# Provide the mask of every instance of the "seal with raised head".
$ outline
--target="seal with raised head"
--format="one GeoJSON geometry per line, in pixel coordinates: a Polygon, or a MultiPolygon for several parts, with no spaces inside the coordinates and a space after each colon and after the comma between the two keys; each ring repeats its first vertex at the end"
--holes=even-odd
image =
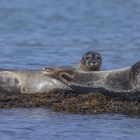
{"type": "MultiPolygon", "coordinates": [[[[78,71],[100,71],[102,63],[102,58],[100,54],[94,51],[89,51],[85,53],[82,57],[80,61],[80,64],[78,64],[71,66],[62,66],[58,68],[61,68],[72,69],[78,71]]],[[[45,71],[45,68],[44,69],[45,71]]]]}
{"type": "MultiPolygon", "coordinates": [[[[48,92],[55,89],[66,89],[68,88],[66,85],[59,81],[55,79],[45,76],[42,72],[42,70],[6,70],[2,69],[4,70],[0,70],[0,90],[4,90],[3,89],[9,92],[28,93],[39,93],[48,92]]],[[[80,64],[72,66],[73,67],[64,67],[63,68],[67,69],[66,68],[70,70],[82,71],[86,70],[87,72],[89,68],[90,72],[92,70],[99,70],[99,68],[101,65],[101,57],[100,55],[100,59],[96,57],[100,54],[90,51],[92,52],[88,52],[88,54],[84,54],[80,62],[80,64]],[[89,56],[90,54],[90,57],[86,57],[89,56]]],[[[60,68],[60,67],[56,69],[60,69],[63,67],[60,68]]],[[[44,69],[45,71],[45,68],[44,69]]]]}
{"type": "Polygon", "coordinates": [[[54,78],[64,83],[71,88],[69,89],[80,93],[93,93],[98,92],[104,95],[112,97],[125,99],[132,100],[140,101],[140,61],[136,63],[131,67],[124,68],[122,69],[106,71],[92,72],[81,72],[72,70],[60,69],[46,68],[46,70],[43,70],[43,73],[48,76],[52,78],[54,78]]]}

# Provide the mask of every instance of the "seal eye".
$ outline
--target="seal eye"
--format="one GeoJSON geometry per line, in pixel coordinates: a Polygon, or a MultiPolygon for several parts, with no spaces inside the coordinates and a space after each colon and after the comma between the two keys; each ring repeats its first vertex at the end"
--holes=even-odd
{"type": "Polygon", "coordinates": [[[86,59],[89,60],[90,58],[90,56],[87,56],[86,59]]]}
{"type": "Polygon", "coordinates": [[[98,61],[100,58],[100,56],[97,56],[98,61]]]}

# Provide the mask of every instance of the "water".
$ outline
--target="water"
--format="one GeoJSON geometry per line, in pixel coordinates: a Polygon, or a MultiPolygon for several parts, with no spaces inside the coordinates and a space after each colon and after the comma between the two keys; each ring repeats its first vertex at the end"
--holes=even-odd
{"type": "Polygon", "coordinates": [[[115,115],[111,114],[110,115],[104,114],[100,115],[91,115],[65,114],[52,112],[45,109],[38,108],[40,109],[20,109],[4,110],[0,110],[0,125],[1,123],[0,130],[0,138],[6,140],[16,139],[19,140],[25,140],[29,139],[34,140],[44,140],[42,139],[51,140],[61,140],[65,139],[70,140],[100,140],[104,139],[111,140],[125,139],[128,140],[139,139],[140,129],[140,118],[136,117],[128,117],[124,115],[118,115],[120,114],[115,115]]]}
{"type": "MultiPolygon", "coordinates": [[[[139,55],[140,47],[140,1],[136,0],[105,0],[72,0],[68,1],[64,0],[27,0],[29,1],[21,0],[0,0],[0,67],[3,68],[28,69],[41,68],[47,65],[48,66],[70,65],[79,62],[79,60],[84,53],[89,50],[95,50],[102,54],[103,58],[103,64],[102,69],[113,69],[125,67],[131,65],[140,59],[139,55]]],[[[113,114],[111,115],[107,114],[93,115],[79,115],[59,113],[54,112],[43,109],[18,109],[0,110],[0,140],[37,139],[71,139],[69,140],[78,139],[82,140],[97,139],[103,140],[126,139],[128,140],[133,139],[140,139],[140,118],[137,116],[133,117],[129,116],[113,114]]]]}

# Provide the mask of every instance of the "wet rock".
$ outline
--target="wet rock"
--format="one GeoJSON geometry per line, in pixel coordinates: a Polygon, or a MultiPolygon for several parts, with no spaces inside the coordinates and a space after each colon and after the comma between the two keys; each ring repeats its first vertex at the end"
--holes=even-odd
{"type": "Polygon", "coordinates": [[[0,91],[0,108],[17,108],[40,107],[44,107],[52,109],[56,111],[64,112],[79,113],[93,114],[98,113],[135,113],[140,114],[140,102],[131,101],[119,99],[112,98],[104,96],[98,93],[92,94],[78,94],[73,92],[58,90],[56,90],[48,93],[38,94],[40,93],[32,94],[25,94],[13,93],[9,93],[6,91],[0,91]]]}

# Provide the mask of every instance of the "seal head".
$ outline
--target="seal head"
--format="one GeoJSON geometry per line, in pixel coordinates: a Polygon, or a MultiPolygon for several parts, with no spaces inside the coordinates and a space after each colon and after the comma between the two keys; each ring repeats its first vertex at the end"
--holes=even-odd
{"type": "Polygon", "coordinates": [[[100,54],[96,52],[92,51],[88,51],[90,52],[86,52],[83,56],[80,61],[80,66],[83,71],[99,71],[101,67],[102,62],[102,58],[100,54]]]}

